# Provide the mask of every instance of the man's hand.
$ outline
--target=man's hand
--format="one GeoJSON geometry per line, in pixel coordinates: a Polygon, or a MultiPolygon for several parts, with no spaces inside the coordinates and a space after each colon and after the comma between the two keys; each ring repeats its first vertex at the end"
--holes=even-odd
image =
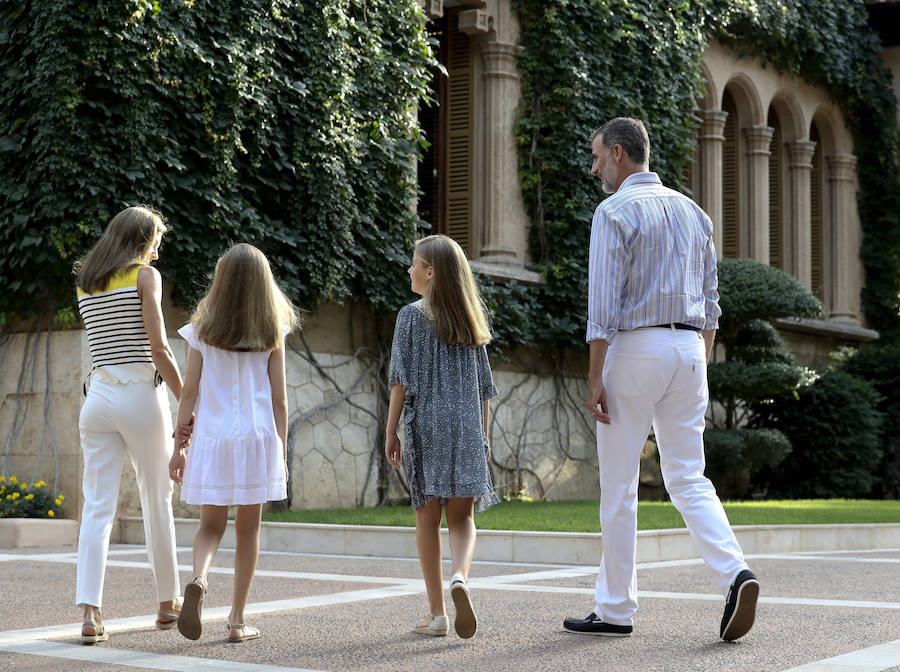
{"type": "Polygon", "coordinates": [[[598,422],[609,425],[611,421],[608,411],[606,391],[602,379],[589,384],[587,403],[587,407],[593,418],[598,422]]]}

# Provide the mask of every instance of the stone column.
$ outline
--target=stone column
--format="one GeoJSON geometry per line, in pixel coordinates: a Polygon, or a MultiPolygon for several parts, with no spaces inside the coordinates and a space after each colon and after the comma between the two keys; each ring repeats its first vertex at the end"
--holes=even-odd
{"type": "Polygon", "coordinates": [[[787,143],[789,158],[790,203],[789,208],[789,234],[786,241],[788,247],[786,251],[789,264],[788,272],[792,273],[807,289],[811,289],[811,179],[812,159],[815,149],[816,143],[802,140],[787,143]]]}
{"type": "Polygon", "coordinates": [[[713,222],[713,239],[717,254],[721,257],[723,253],[723,211],[722,188],[722,152],[724,140],[724,129],[728,113],[721,110],[711,109],[702,112],[702,123],[700,127],[699,142],[700,178],[699,188],[700,204],[713,222]]]}
{"type": "Polygon", "coordinates": [[[482,262],[521,265],[525,263],[527,244],[527,220],[522,203],[518,173],[518,154],[514,132],[515,116],[520,97],[519,77],[516,68],[516,58],[520,49],[516,44],[485,40],[481,46],[484,64],[483,76],[484,90],[484,204],[482,222],[482,243],[479,258],[482,262]]]}
{"type": "Polygon", "coordinates": [[[741,254],[757,261],[768,264],[770,259],[769,240],[769,184],[768,165],[770,153],[770,144],[774,129],[765,125],[743,127],[746,150],[746,204],[744,208],[745,217],[741,227],[744,245],[741,254]]]}
{"type": "Polygon", "coordinates": [[[856,157],[850,154],[827,155],[829,200],[831,205],[830,230],[830,255],[826,257],[824,277],[830,277],[832,303],[826,309],[829,319],[857,322],[859,317],[853,307],[859,300],[855,297],[861,290],[858,284],[860,259],[858,221],[855,211],[856,157]]]}

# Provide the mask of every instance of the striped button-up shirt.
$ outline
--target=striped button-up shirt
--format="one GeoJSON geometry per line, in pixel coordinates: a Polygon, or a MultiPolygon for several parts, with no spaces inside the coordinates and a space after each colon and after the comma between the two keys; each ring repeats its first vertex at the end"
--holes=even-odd
{"type": "Polygon", "coordinates": [[[656,172],[640,172],[628,176],[617,191],[598,206],[593,217],[590,245],[588,288],[589,298],[586,341],[603,339],[611,343],[618,331],[676,322],[684,323],[703,329],[717,329],[721,310],[718,303],[716,255],[712,237],[713,227],[710,219],[697,204],[682,194],[663,186],[656,172]]]}

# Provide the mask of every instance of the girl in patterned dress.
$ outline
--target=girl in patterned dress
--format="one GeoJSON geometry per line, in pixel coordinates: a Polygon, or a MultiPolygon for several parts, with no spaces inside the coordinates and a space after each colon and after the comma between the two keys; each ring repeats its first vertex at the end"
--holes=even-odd
{"type": "Polygon", "coordinates": [[[496,394],[485,346],[491,339],[486,312],[464,252],[454,240],[441,234],[418,240],[409,272],[412,291],[424,297],[399,311],[393,341],[389,382],[391,389],[385,448],[386,459],[397,469],[404,466],[416,519],[417,546],[429,603],[429,613],[414,626],[414,632],[436,636],[446,636],[449,626],[443,594],[440,529],[443,507],[446,512],[452,563],[450,591],[456,609],[455,630],[463,639],[475,635],[476,619],[471,603],[467,581],[476,538],[473,510],[480,512],[497,502],[489,472],[490,448],[487,441],[489,402],[496,394]],[[402,450],[397,428],[403,410],[405,443],[402,450]]]}
{"type": "Polygon", "coordinates": [[[184,602],[178,622],[178,631],[191,640],[201,636],[201,607],[207,591],[207,575],[228,521],[228,505],[237,505],[235,520],[236,545],[232,607],[227,624],[229,641],[240,642],[259,637],[259,630],[244,624],[244,613],[258,558],[262,503],[286,499],[286,436],[288,412],[286,392],[284,338],[298,323],[295,310],[276,284],[265,256],[255,247],[242,243],[231,248],[218,261],[211,289],[200,302],[189,324],[178,331],[190,345],[185,378],[177,419],[179,430],[189,426],[195,409],[196,414],[188,457],[178,438],[169,467],[171,478],[181,484],[181,501],[201,506],[200,525],[193,547],[193,581],[186,586],[184,602]]]}

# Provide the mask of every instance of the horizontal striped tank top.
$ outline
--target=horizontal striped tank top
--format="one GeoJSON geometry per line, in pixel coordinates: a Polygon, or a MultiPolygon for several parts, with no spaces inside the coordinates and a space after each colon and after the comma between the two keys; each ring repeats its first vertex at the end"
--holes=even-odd
{"type": "Polygon", "coordinates": [[[87,333],[93,368],[116,365],[139,363],[148,363],[152,365],[151,348],[142,318],[141,303],[137,290],[137,277],[140,267],[136,267],[130,270],[114,274],[104,292],[86,293],[77,288],[79,310],[87,333]]]}

